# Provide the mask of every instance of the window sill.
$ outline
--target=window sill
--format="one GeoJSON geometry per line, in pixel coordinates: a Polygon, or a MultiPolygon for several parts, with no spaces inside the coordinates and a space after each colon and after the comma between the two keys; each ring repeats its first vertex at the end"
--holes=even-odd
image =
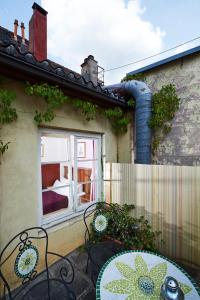
{"type": "MultiPolygon", "coordinates": [[[[81,207],[76,211],[78,212],[72,212],[72,213],[56,219],[52,220],[48,222],[41,223],[41,225],[39,225],[45,229],[48,229],[54,231],[58,229],[58,228],[60,229],[64,227],[69,225],[75,221],[76,222],[78,218],[79,217],[83,215],[86,208],[92,204],[95,203],[99,202],[98,201],[91,203],[87,203],[82,207],[81,207]]],[[[79,219],[81,220],[80,217],[79,219]]]]}

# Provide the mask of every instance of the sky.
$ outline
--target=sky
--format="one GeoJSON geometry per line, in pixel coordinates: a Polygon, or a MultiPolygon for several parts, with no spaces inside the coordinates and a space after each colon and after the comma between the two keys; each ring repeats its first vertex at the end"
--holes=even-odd
{"type": "MultiPolygon", "coordinates": [[[[117,83],[129,72],[151,63],[185,50],[191,48],[200,44],[200,39],[178,48],[174,50],[137,64],[133,64],[126,67],[110,71],[108,70],[142,59],[198,37],[200,25],[199,22],[200,0],[100,0],[39,0],[36,2],[48,11],[48,58],[49,58],[77,72],[81,71],[80,65],[89,54],[93,54],[99,65],[105,69],[105,84],[117,83]]],[[[33,0],[0,0],[0,25],[12,31],[13,27],[14,19],[18,19],[19,23],[24,21],[26,29],[26,36],[28,39],[28,26],[29,20],[32,14],[32,8],[33,0]]]]}

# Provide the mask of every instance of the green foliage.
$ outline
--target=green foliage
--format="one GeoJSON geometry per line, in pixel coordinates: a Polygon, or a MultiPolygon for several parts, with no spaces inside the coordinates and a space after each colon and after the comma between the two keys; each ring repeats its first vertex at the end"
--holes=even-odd
{"type": "Polygon", "coordinates": [[[97,112],[98,106],[92,103],[87,101],[83,101],[79,99],[74,99],[72,103],[76,108],[80,109],[82,113],[85,117],[87,121],[93,120],[95,117],[97,112]]]}
{"type": "Polygon", "coordinates": [[[17,116],[16,109],[12,107],[12,103],[15,99],[16,97],[14,93],[3,89],[0,89],[0,125],[2,125],[10,123],[16,120],[17,118],[17,116]]]}
{"type": "Polygon", "coordinates": [[[171,129],[170,121],[174,118],[175,113],[179,107],[179,104],[180,100],[177,95],[175,86],[171,84],[162,87],[161,90],[153,95],[152,106],[152,116],[149,122],[149,126],[154,130],[154,139],[152,145],[152,151],[154,155],[158,147],[162,137],[169,133],[171,129]]]}
{"type": "Polygon", "coordinates": [[[99,209],[96,214],[103,213],[107,217],[108,221],[108,226],[106,230],[100,235],[95,231],[91,222],[91,228],[90,239],[95,243],[96,243],[108,237],[122,242],[127,249],[134,248],[139,249],[143,249],[147,250],[156,251],[156,242],[157,238],[160,234],[160,232],[155,232],[152,228],[148,221],[142,216],[139,218],[135,218],[130,215],[130,211],[135,208],[134,205],[130,205],[124,204],[126,205],[121,206],[117,204],[111,204],[109,208],[105,208],[100,202],[98,207],[99,209]]]}
{"type": "Polygon", "coordinates": [[[146,79],[145,74],[143,73],[137,73],[139,74],[129,75],[128,74],[120,81],[123,82],[132,80],[145,81],[146,79]]]}
{"type": "Polygon", "coordinates": [[[123,111],[120,107],[116,107],[113,109],[106,109],[104,112],[105,116],[109,119],[112,125],[113,130],[117,133],[122,134],[126,132],[127,130],[127,126],[130,122],[130,118],[126,117],[123,111]]]}
{"type": "Polygon", "coordinates": [[[2,156],[4,154],[7,149],[8,151],[8,146],[10,143],[11,142],[4,143],[1,139],[0,142],[0,152],[2,156]]]}
{"type": "MultiPolygon", "coordinates": [[[[93,120],[96,117],[97,113],[101,113],[108,117],[111,122],[113,128],[116,133],[125,133],[127,130],[127,126],[131,120],[127,117],[126,117],[124,112],[121,108],[117,107],[110,109],[104,110],[97,105],[85,100],[71,98],[67,96],[56,86],[51,86],[46,83],[40,84],[31,85],[28,83],[26,87],[26,92],[31,96],[35,95],[38,96],[43,97],[46,103],[46,108],[45,112],[36,111],[34,118],[37,124],[41,124],[43,122],[50,122],[55,118],[54,110],[60,106],[65,103],[69,103],[77,109],[79,109],[87,121],[93,120]]],[[[130,107],[134,106],[134,102],[131,98],[128,103],[130,107]]]]}
{"type": "Polygon", "coordinates": [[[128,106],[134,108],[135,104],[135,99],[131,98],[130,97],[127,101],[128,106]]]}
{"type": "MultiPolygon", "coordinates": [[[[130,75],[126,75],[121,81],[122,82],[124,82],[132,80],[145,81],[146,79],[146,78],[143,73],[139,73],[139,74],[130,75]]],[[[124,96],[126,103],[127,101],[128,106],[132,107],[133,109],[135,106],[135,99],[133,98],[131,97],[133,96],[127,95],[124,96]]]]}
{"type": "Polygon", "coordinates": [[[36,111],[36,113],[34,119],[36,123],[40,124],[43,122],[51,122],[54,118],[55,117],[54,110],[55,109],[59,107],[63,104],[69,101],[69,97],[68,97],[56,86],[51,86],[46,83],[30,85],[31,84],[27,83],[26,90],[27,94],[31,96],[35,95],[44,98],[44,99],[46,103],[46,110],[44,113],[36,111]]]}
{"type": "MultiPolygon", "coordinates": [[[[180,100],[176,94],[176,89],[174,85],[170,84],[162,87],[161,90],[153,95],[152,106],[152,116],[149,122],[149,127],[153,129],[154,133],[154,137],[152,143],[152,152],[154,155],[157,150],[162,138],[168,134],[171,130],[170,122],[174,117],[175,113],[178,109],[180,100]]],[[[126,75],[121,81],[121,82],[133,80],[145,81],[146,79],[144,72],[132,75],[126,75]]]]}
{"type": "MultiPolygon", "coordinates": [[[[12,107],[12,103],[15,99],[16,97],[14,93],[6,90],[4,89],[0,89],[0,127],[2,127],[2,125],[8,124],[16,120],[17,118],[17,114],[16,109],[12,107]]],[[[0,141],[0,152],[2,156],[8,148],[9,142],[4,143],[1,138],[0,141]]]]}

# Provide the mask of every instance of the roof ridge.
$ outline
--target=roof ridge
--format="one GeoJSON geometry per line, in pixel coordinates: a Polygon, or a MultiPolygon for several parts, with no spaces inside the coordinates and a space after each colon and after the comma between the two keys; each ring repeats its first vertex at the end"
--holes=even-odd
{"type": "Polygon", "coordinates": [[[99,84],[96,87],[92,81],[88,81],[81,75],[60,65],[52,66],[53,62],[55,65],[56,63],[49,60],[38,61],[31,52],[27,51],[23,52],[21,52],[17,42],[13,41],[8,42],[0,41],[0,53],[2,52],[21,61],[21,62],[25,62],[32,65],[32,66],[36,66],[42,70],[44,70],[52,74],[52,73],[61,78],[68,81],[74,82],[79,85],[86,88],[97,92],[98,93],[103,94],[115,100],[116,104],[121,102],[125,103],[125,102],[124,98],[119,95],[117,95],[107,89],[103,87],[99,84]]]}

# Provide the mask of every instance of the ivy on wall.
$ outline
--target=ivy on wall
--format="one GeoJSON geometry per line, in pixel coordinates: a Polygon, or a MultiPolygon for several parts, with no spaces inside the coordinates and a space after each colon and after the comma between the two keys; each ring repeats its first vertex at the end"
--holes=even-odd
{"type": "Polygon", "coordinates": [[[145,81],[146,81],[146,78],[145,73],[137,73],[139,74],[128,75],[128,74],[120,81],[123,82],[132,80],[145,81]]]}
{"type": "Polygon", "coordinates": [[[156,92],[153,96],[152,103],[152,116],[149,123],[150,128],[152,128],[154,133],[154,135],[152,143],[152,153],[155,154],[161,141],[171,130],[171,122],[174,117],[176,111],[178,110],[180,101],[176,93],[176,89],[175,85],[170,84],[162,87],[160,91],[156,92]]]}
{"type": "MultiPolygon", "coordinates": [[[[14,101],[16,97],[15,93],[12,92],[4,89],[0,89],[0,129],[2,129],[3,125],[13,122],[17,119],[17,114],[16,109],[12,107],[13,101],[14,101]]],[[[4,142],[0,136],[0,155],[2,156],[8,148],[8,146],[10,142],[4,142]]]]}
{"type": "MultiPolygon", "coordinates": [[[[118,134],[122,134],[127,131],[127,127],[131,120],[120,107],[105,109],[96,104],[90,103],[92,102],[66,96],[57,86],[52,86],[45,83],[32,85],[28,83],[26,86],[26,92],[31,96],[35,95],[44,98],[46,106],[45,111],[36,111],[35,113],[34,120],[38,125],[42,123],[51,122],[55,116],[55,109],[66,103],[68,103],[80,111],[87,121],[95,119],[96,115],[99,114],[106,116],[110,120],[113,130],[118,134]]],[[[155,154],[162,138],[171,131],[171,127],[170,122],[173,118],[179,106],[180,100],[176,94],[176,89],[174,85],[171,84],[161,87],[161,90],[153,95],[152,104],[152,116],[149,122],[149,126],[153,129],[154,133],[152,144],[152,153],[155,154]]],[[[17,114],[16,109],[11,106],[16,97],[14,93],[0,88],[0,128],[5,124],[11,123],[17,119],[17,114]]],[[[136,80],[145,80],[145,76],[140,74],[130,75],[123,78],[121,82],[135,79],[136,80]]],[[[2,155],[8,148],[9,142],[4,142],[0,137],[0,154],[2,155]]],[[[135,100],[132,98],[126,98],[128,105],[133,108],[135,104],[135,100]]]]}
{"type": "MultiPolygon", "coordinates": [[[[96,115],[99,113],[107,117],[110,121],[112,125],[113,130],[118,134],[124,134],[127,130],[127,126],[130,122],[130,118],[126,116],[124,111],[120,107],[116,107],[113,109],[104,109],[97,105],[90,102],[75,98],[70,97],[65,95],[57,86],[53,86],[46,84],[48,83],[30,85],[32,84],[27,83],[25,89],[28,95],[32,96],[35,95],[43,98],[46,104],[46,108],[44,112],[40,111],[35,112],[34,120],[38,125],[42,123],[50,122],[54,119],[55,115],[55,109],[66,103],[70,104],[80,111],[87,121],[95,119],[96,115]]],[[[5,124],[11,123],[17,119],[17,114],[16,109],[11,106],[16,97],[15,93],[8,91],[4,89],[0,89],[0,129],[5,124]]],[[[0,138],[0,153],[2,156],[8,148],[9,142],[5,142],[0,138]]],[[[134,104],[131,100],[127,102],[131,108],[134,104]]]]}
{"type": "MultiPolygon", "coordinates": [[[[175,85],[170,84],[164,86],[157,92],[153,95],[152,102],[152,116],[149,122],[149,126],[153,131],[152,150],[152,154],[155,155],[161,141],[171,130],[171,122],[174,117],[175,113],[178,109],[180,100],[176,93],[176,89],[175,85]]],[[[126,75],[121,81],[121,82],[133,80],[146,81],[145,73],[139,73],[132,75],[126,75]]]]}
{"type": "MultiPolygon", "coordinates": [[[[113,129],[117,134],[121,134],[127,132],[127,126],[130,122],[130,118],[126,116],[124,111],[120,107],[116,107],[113,109],[104,109],[96,104],[90,103],[92,102],[66,96],[57,86],[51,86],[46,83],[42,84],[37,84],[31,85],[28,83],[26,87],[26,92],[31,96],[35,95],[44,98],[46,104],[46,108],[45,112],[41,112],[37,111],[33,119],[39,124],[43,122],[49,122],[53,120],[55,116],[54,110],[59,107],[64,103],[68,103],[80,111],[87,121],[93,120],[99,114],[106,116],[110,120],[113,129]]],[[[133,102],[131,100],[127,103],[131,107],[133,106],[133,102]]]]}

